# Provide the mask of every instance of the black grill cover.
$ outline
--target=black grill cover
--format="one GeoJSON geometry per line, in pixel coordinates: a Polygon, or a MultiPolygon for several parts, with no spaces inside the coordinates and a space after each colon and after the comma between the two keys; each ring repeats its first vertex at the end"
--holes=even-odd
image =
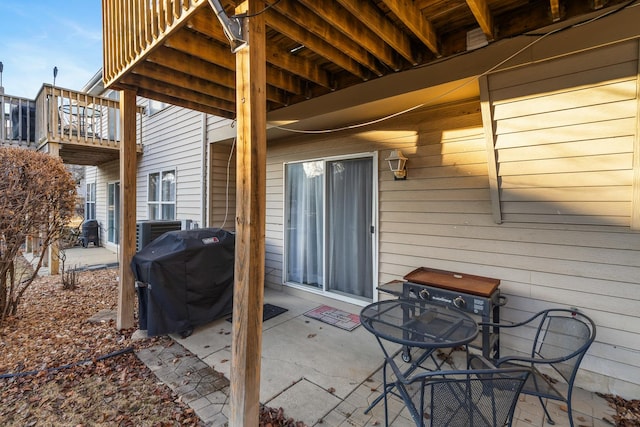
{"type": "Polygon", "coordinates": [[[192,230],[174,231],[165,233],[146,246],[132,258],[131,266],[138,285],[139,311],[139,329],[146,329],[149,336],[177,333],[188,336],[195,326],[202,325],[232,312],[235,235],[222,229],[204,228],[192,230]]]}

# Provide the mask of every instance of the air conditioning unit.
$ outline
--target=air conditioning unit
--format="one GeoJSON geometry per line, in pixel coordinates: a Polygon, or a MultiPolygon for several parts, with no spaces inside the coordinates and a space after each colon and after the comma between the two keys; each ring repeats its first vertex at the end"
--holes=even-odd
{"type": "Polygon", "coordinates": [[[136,252],[138,252],[147,245],[158,237],[167,232],[181,230],[182,228],[182,221],[178,220],[148,220],[144,221],[138,221],[136,224],[136,252]]]}

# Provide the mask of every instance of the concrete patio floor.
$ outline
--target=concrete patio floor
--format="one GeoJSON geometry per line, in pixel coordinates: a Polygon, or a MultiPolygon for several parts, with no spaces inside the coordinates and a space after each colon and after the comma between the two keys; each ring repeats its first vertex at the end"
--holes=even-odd
{"type": "MultiPolygon", "coordinates": [[[[282,407],[288,417],[305,422],[308,426],[384,426],[384,406],[381,402],[365,415],[364,410],[379,394],[382,388],[382,353],[376,340],[364,327],[360,326],[350,332],[304,316],[306,312],[324,304],[358,315],[361,307],[325,298],[306,292],[283,287],[279,290],[266,289],[264,302],[287,308],[286,312],[264,322],[263,327],[260,402],[270,407],[282,407]]],[[[187,339],[172,335],[174,345],[153,347],[137,352],[138,357],[155,373],[159,380],[167,384],[189,405],[208,426],[228,426],[229,405],[229,382],[231,359],[231,323],[222,318],[198,328],[187,339]]],[[[613,418],[615,411],[606,400],[593,393],[575,387],[573,402],[575,427],[602,427],[615,425],[613,418]]],[[[72,248],[67,253],[67,264],[92,268],[112,265],[117,256],[106,248],[72,248]]],[[[549,425],[536,398],[521,396],[516,409],[516,418],[513,425],[517,427],[544,427],[549,425]]],[[[399,399],[392,397],[389,403],[390,426],[401,427],[414,425],[404,405],[399,399]]],[[[566,409],[551,401],[549,407],[557,427],[569,426],[566,409]]],[[[463,365],[464,352],[453,352],[456,365],[463,365]]]]}
{"type": "MultiPolygon", "coordinates": [[[[356,314],[360,313],[360,307],[328,300],[297,291],[290,291],[283,287],[283,291],[267,289],[264,302],[285,308],[289,311],[264,322],[262,354],[260,401],[270,407],[282,407],[288,417],[305,422],[308,426],[384,426],[384,405],[381,401],[370,413],[364,415],[364,410],[379,394],[382,388],[382,353],[375,338],[362,325],[350,332],[304,316],[305,312],[325,304],[356,314]]],[[[184,339],[177,336],[171,336],[177,344],[168,349],[151,349],[138,356],[164,381],[163,376],[168,375],[166,382],[177,391],[205,422],[212,426],[225,426],[228,421],[228,382],[217,382],[216,390],[211,391],[214,381],[210,378],[186,379],[185,372],[207,372],[215,379],[216,375],[211,369],[229,379],[231,358],[231,323],[222,318],[195,330],[192,335],[184,339]],[[167,360],[174,361],[176,352],[183,352],[175,369],[167,360]],[[205,385],[200,393],[198,386],[200,382],[205,385]]],[[[602,427],[615,425],[612,416],[616,413],[604,399],[593,393],[577,388],[574,392],[574,426],[602,427]]],[[[516,409],[515,427],[541,427],[551,425],[545,420],[541,406],[536,398],[522,395],[516,409]]],[[[390,425],[394,427],[410,426],[414,425],[403,403],[398,398],[390,398],[390,425]]],[[[557,427],[570,426],[565,409],[551,401],[549,407],[557,427]]],[[[464,352],[453,352],[455,366],[464,366],[464,352]]]]}

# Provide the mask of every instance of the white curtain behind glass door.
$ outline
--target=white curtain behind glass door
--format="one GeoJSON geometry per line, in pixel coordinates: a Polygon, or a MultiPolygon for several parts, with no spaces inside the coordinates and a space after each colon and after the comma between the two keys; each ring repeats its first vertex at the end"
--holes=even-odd
{"type": "Polygon", "coordinates": [[[287,253],[287,262],[286,281],[322,288],[323,278],[323,219],[324,163],[319,161],[294,164],[289,164],[286,168],[286,196],[287,228],[286,237],[287,253]]]}
{"type": "Polygon", "coordinates": [[[336,291],[371,300],[373,293],[372,260],[372,190],[373,182],[371,158],[334,161],[327,163],[328,176],[327,181],[327,290],[336,291]]]}

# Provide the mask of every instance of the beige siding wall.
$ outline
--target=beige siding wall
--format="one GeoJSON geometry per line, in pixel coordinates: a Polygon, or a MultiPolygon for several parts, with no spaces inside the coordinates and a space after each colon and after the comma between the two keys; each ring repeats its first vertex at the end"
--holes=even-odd
{"type": "Polygon", "coordinates": [[[233,145],[231,142],[221,142],[210,145],[210,162],[211,184],[209,192],[210,205],[209,212],[209,223],[211,227],[218,228],[223,228],[230,231],[235,230],[236,194],[236,163],[235,147],[231,153],[233,145]]]}
{"type": "MultiPolygon", "coordinates": [[[[640,202],[633,178],[638,176],[638,134],[638,40],[634,40],[489,75],[483,86],[484,113],[491,120],[485,127],[488,135],[490,156],[495,159],[496,175],[491,177],[499,185],[494,195],[494,207],[500,207],[496,216],[505,223],[492,231],[495,240],[476,248],[474,256],[483,252],[496,254],[507,269],[502,275],[504,292],[510,293],[510,301],[505,310],[506,319],[523,319],[525,314],[556,304],[580,308],[593,318],[598,326],[597,337],[584,362],[584,368],[610,377],[606,379],[598,375],[580,377],[593,390],[608,390],[629,396],[637,395],[640,385],[640,319],[636,308],[640,302],[640,234],[631,230],[640,202]]],[[[506,336],[505,345],[517,348],[527,343],[525,337],[506,336]]]]}
{"type": "Polygon", "coordinates": [[[217,141],[215,140],[226,132],[235,131],[233,120],[210,116],[207,125],[208,141],[216,141],[209,145],[209,158],[208,165],[210,180],[208,203],[208,223],[210,227],[221,228],[228,230],[235,230],[235,221],[236,201],[235,194],[236,172],[236,161],[234,139],[217,141]],[[233,146],[233,154],[231,151],[233,146]]]}
{"type": "Polygon", "coordinates": [[[493,114],[493,143],[495,148],[500,186],[501,215],[504,221],[527,222],[589,224],[630,226],[632,211],[633,156],[637,127],[637,109],[638,42],[634,40],[616,45],[491,75],[488,79],[488,104],[493,114]]]}
{"type": "MultiPolygon", "coordinates": [[[[589,389],[629,396],[640,387],[640,321],[636,308],[640,302],[640,237],[618,221],[610,225],[561,224],[551,215],[526,223],[524,214],[508,216],[504,224],[496,224],[493,218],[485,138],[479,100],[413,114],[378,125],[379,129],[323,137],[311,136],[269,144],[267,171],[266,280],[269,285],[282,284],[283,238],[283,164],[292,161],[375,151],[379,151],[379,284],[400,278],[413,269],[424,266],[500,278],[502,293],[508,297],[508,304],[502,311],[503,320],[521,320],[542,309],[550,307],[576,307],[593,317],[598,326],[598,337],[584,362],[578,383],[589,389]],[[400,148],[408,158],[408,180],[394,181],[384,159],[392,148],[400,148]]],[[[618,170],[591,173],[607,182],[613,178],[612,198],[621,198],[627,219],[630,200],[630,181],[619,184],[618,170]]],[[[523,350],[528,346],[527,337],[503,335],[503,347],[523,350]]],[[[529,203],[529,212],[556,202],[547,200],[544,188],[529,203]]],[[[578,144],[572,141],[559,153],[555,149],[548,156],[574,165],[573,158],[583,155],[560,155],[578,144]]],[[[629,78],[614,82],[616,95],[629,96],[629,78]]],[[[578,209],[590,200],[600,204],[603,192],[593,190],[590,199],[572,204],[578,209]]],[[[623,135],[623,157],[628,158],[633,135],[623,135]]],[[[600,145],[618,147],[618,139],[607,136],[600,145]]],[[[626,121],[631,113],[628,105],[618,110],[626,121]]],[[[597,165],[602,165],[600,154],[589,154],[597,165]]],[[[595,143],[587,141],[586,153],[593,153],[595,143]]],[[[603,85],[595,85],[596,98],[603,85]]],[[[558,191],[550,191],[550,195],[557,197],[558,191]]],[[[614,101],[629,105],[628,100],[614,101]]],[[[588,132],[578,129],[579,136],[588,132]]],[[[590,139],[588,135],[574,140],[590,139]]],[[[524,153],[516,161],[524,161],[524,153]]],[[[626,169],[632,167],[627,158],[626,169]]],[[[622,172],[628,178],[630,170],[622,172]]]]}

